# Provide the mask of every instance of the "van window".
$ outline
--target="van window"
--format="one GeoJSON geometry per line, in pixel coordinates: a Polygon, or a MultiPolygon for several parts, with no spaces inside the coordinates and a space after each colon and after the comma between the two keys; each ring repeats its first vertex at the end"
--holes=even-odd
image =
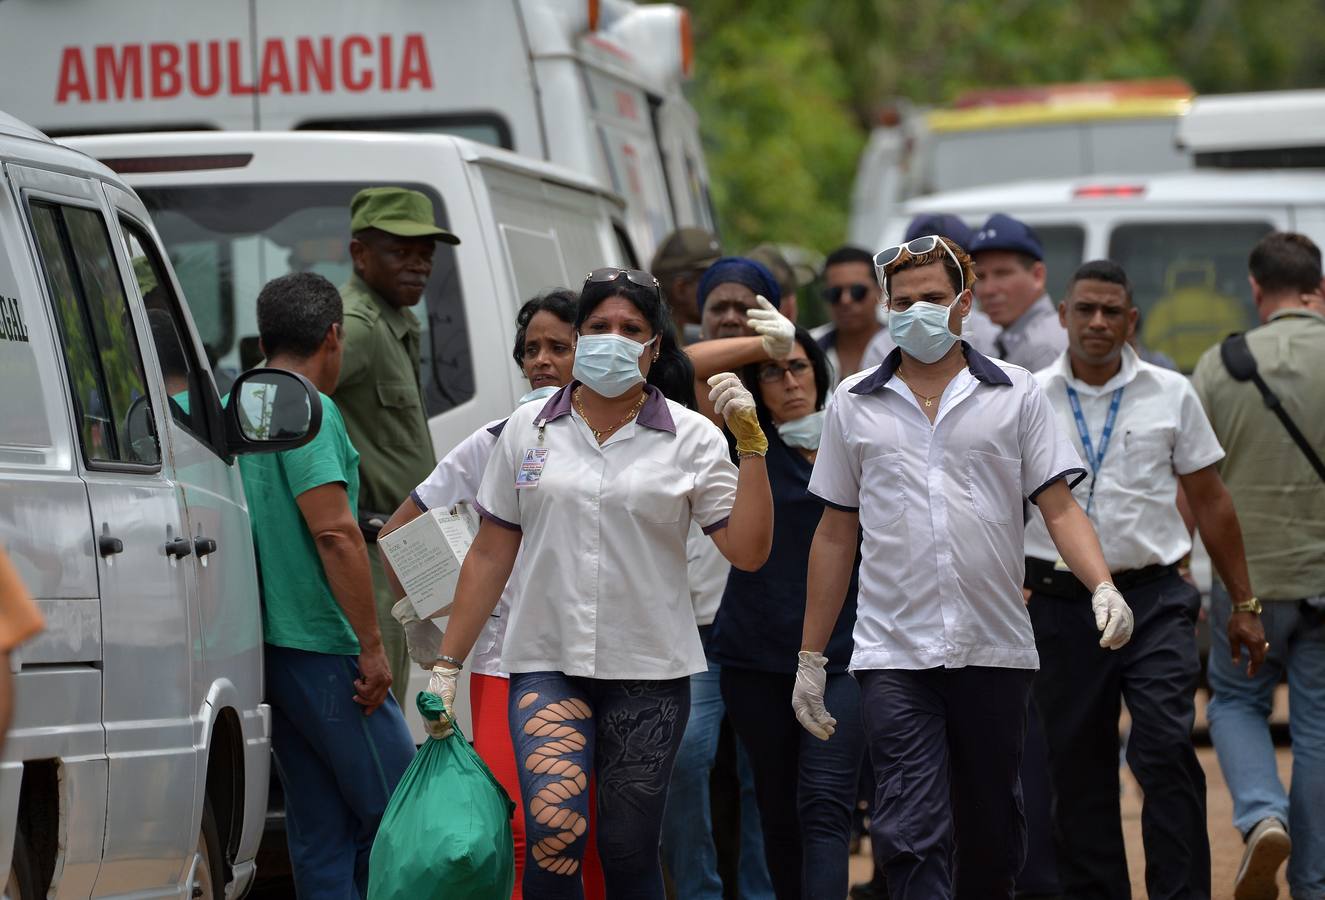
{"type": "Polygon", "coordinates": [[[1229,221],[1225,222],[1176,222],[1120,225],[1110,236],[1109,256],[1125,269],[1133,286],[1134,300],[1142,315],[1140,341],[1146,348],[1169,355],[1185,373],[1192,371],[1204,351],[1230,333],[1253,327],[1257,321],[1247,279],[1247,257],[1254,244],[1274,227],[1267,221],[1229,221]]]}
{"type": "Polygon", "coordinates": [[[1052,299],[1056,302],[1064,296],[1071,276],[1083,261],[1085,236],[1082,227],[1071,225],[1036,225],[1034,227],[1041,241],[1046,269],[1046,289],[1052,299]]]}
{"type": "Polygon", "coordinates": [[[120,282],[105,223],[97,211],[34,200],[30,205],[32,221],[52,297],[78,419],[85,460],[88,464],[103,463],[159,464],[160,457],[143,364],[123,286],[120,282]]]}
{"type": "Polygon", "coordinates": [[[367,131],[385,131],[416,134],[446,134],[509,150],[514,149],[512,132],[509,123],[502,116],[491,113],[445,114],[444,115],[332,119],[303,122],[296,126],[296,130],[367,131]]]}
{"type": "MultiPolygon", "coordinates": [[[[320,273],[340,288],[353,275],[349,250],[349,203],[355,192],[378,183],[301,183],[139,188],[139,194],[163,240],[219,384],[228,384],[238,372],[257,365],[262,357],[257,347],[256,296],[269,280],[294,271],[320,273]]],[[[440,413],[473,397],[474,385],[470,347],[454,246],[438,243],[423,307],[414,309],[421,321],[421,379],[429,415],[440,413]]],[[[429,196],[439,225],[447,227],[446,206],[436,192],[424,185],[401,184],[429,196]]]]}
{"type": "Polygon", "coordinates": [[[195,361],[170,280],[152,243],[140,226],[121,216],[120,221],[128,256],[145,306],[172,419],[208,444],[208,429],[198,365],[195,361]]]}

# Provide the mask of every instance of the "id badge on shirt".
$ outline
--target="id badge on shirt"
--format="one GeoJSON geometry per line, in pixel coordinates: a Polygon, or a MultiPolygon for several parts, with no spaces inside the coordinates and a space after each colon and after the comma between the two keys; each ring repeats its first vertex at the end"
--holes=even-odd
{"type": "Polygon", "coordinates": [[[549,453],[547,448],[539,447],[525,449],[523,459],[515,479],[515,489],[528,489],[537,488],[549,453]]]}

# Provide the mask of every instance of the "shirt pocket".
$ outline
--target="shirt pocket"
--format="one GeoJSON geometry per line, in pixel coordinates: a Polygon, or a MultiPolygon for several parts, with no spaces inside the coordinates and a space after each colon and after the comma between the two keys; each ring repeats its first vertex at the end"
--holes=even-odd
{"type": "Polygon", "coordinates": [[[674,467],[651,460],[644,459],[637,462],[628,470],[625,504],[632,517],[653,524],[667,525],[677,523],[685,510],[694,479],[693,475],[685,473],[674,467]]]}
{"type": "Polygon", "coordinates": [[[418,431],[416,424],[419,415],[420,403],[418,387],[413,382],[379,382],[376,387],[378,403],[381,413],[377,425],[379,440],[385,445],[405,445],[413,443],[417,438],[418,431]]]}
{"type": "Polygon", "coordinates": [[[862,461],[861,478],[861,504],[859,512],[859,521],[863,527],[880,528],[895,524],[905,513],[907,505],[902,476],[903,456],[901,451],[890,451],[862,461]]]}
{"type": "Polygon", "coordinates": [[[1012,523],[1014,516],[1022,515],[1021,460],[1003,457],[987,451],[969,450],[967,464],[967,487],[972,507],[979,518],[989,523],[1006,525],[1012,523]]]}
{"type": "Polygon", "coordinates": [[[1145,429],[1130,429],[1124,435],[1122,450],[1125,457],[1125,464],[1121,466],[1121,479],[1124,484],[1139,490],[1151,490],[1159,487],[1173,470],[1173,430],[1164,426],[1145,429]]]}

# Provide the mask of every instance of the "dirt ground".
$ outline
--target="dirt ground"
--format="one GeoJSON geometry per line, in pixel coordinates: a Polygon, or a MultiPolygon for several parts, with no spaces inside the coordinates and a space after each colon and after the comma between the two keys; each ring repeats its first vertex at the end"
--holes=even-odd
{"type": "MultiPolygon", "coordinates": [[[[1198,756],[1206,773],[1208,833],[1211,841],[1213,900],[1232,900],[1234,878],[1241,860],[1243,845],[1240,835],[1232,825],[1232,804],[1213,748],[1207,745],[1198,747],[1198,756]]],[[[1130,772],[1123,771],[1124,793],[1122,800],[1122,816],[1134,899],[1146,898],[1141,830],[1142,792],[1130,772]]],[[[867,854],[863,853],[851,859],[852,884],[869,879],[870,863],[867,854]]],[[[1287,747],[1280,747],[1277,752],[1280,777],[1286,787],[1290,783],[1291,753],[1287,747]]],[[[1277,696],[1273,721],[1287,722],[1286,688],[1281,687],[1277,696]]],[[[1198,700],[1197,735],[1204,734],[1204,693],[1198,700]]],[[[1280,897],[1288,898],[1288,894],[1284,871],[1281,867],[1279,875],[1280,897]]]]}

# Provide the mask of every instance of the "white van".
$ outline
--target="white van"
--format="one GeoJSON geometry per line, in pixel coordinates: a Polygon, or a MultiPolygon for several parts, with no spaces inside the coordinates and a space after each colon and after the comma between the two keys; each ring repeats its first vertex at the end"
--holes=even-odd
{"type": "Polygon", "coordinates": [[[0,340],[0,539],[45,616],[46,630],[15,653],[15,715],[0,766],[0,869],[7,898],[114,896],[204,898],[242,895],[251,881],[266,811],[271,720],[262,698],[261,618],[250,526],[235,453],[296,447],[315,435],[322,411],[316,391],[301,377],[271,370],[250,371],[232,385],[233,404],[224,412],[190,313],[147,211],[125,183],[107,168],[0,113],[0,288],[6,325],[0,340]],[[270,440],[237,413],[258,406],[290,439],[270,440]]]}
{"type": "Polygon", "coordinates": [[[9,111],[53,135],[200,130],[359,130],[454,134],[548,161],[591,177],[626,199],[625,227],[645,261],[668,232],[681,225],[715,227],[697,118],[682,91],[693,58],[688,11],[676,4],[607,0],[395,0],[389,3],[217,0],[181,11],[177,0],[138,0],[129,6],[97,0],[5,0],[0,5],[0,65],[9,111]]]}

